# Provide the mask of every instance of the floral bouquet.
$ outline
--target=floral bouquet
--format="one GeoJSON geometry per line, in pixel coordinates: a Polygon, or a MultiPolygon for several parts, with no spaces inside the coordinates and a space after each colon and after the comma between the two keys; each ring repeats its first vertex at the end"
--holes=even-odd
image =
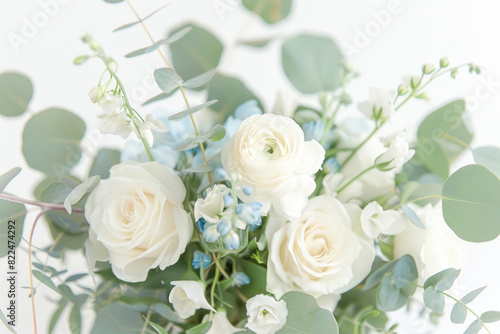
{"type": "MultiPolygon", "coordinates": [[[[6,260],[10,289],[16,289],[16,247],[25,243],[28,249],[33,332],[51,333],[64,320],[73,333],[142,333],[228,334],[232,333],[283,334],[306,333],[397,333],[401,320],[391,312],[416,313],[431,326],[443,314],[446,302],[453,305],[450,318],[460,332],[477,333],[500,318],[500,311],[473,310],[467,305],[485,289],[462,292],[459,286],[460,268],[464,265],[465,243],[490,241],[500,234],[500,149],[495,147],[470,148],[472,136],[463,100],[454,100],[433,111],[420,123],[415,137],[401,128],[391,128],[391,118],[414,99],[429,99],[425,89],[436,80],[455,79],[463,70],[478,75],[482,68],[472,63],[454,67],[447,58],[423,65],[419,74],[395,84],[395,92],[372,88],[369,101],[352,101],[348,86],[357,76],[333,39],[309,34],[293,35],[282,40],[238,41],[245,47],[262,48],[271,42],[281,44],[281,67],[296,93],[279,92],[273,109],[266,110],[253,92],[242,81],[217,69],[223,46],[212,33],[191,22],[172,30],[164,39],[154,40],[147,28],[147,17],[141,18],[128,0],[105,0],[118,6],[128,4],[138,19],[115,30],[144,29],[151,40],[145,47],[127,54],[126,59],[157,52],[165,65],[153,71],[159,94],[140,104],[134,104],[120,77],[120,67],[127,66],[127,60],[115,61],[89,33],[82,38],[89,52],[73,60],[76,65],[99,61],[103,68],[88,96],[94,104],[100,133],[125,139],[122,149],[100,147],[83,180],[71,174],[82,155],[81,143],[86,131],[85,123],[75,114],[57,107],[33,114],[24,126],[22,150],[28,166],[46,175],[34,191],[35,200],[22,199],[5,191],[8,183],[22,171],[18,166],[0,176],[1,254],[6,260]],[[57,307],[46,329],[36,325],[36,288],[45,285],[57,307]],[[82,250],[89,268],[76,273],[54,268],[72,250],[82,250]],[[54,239],[45,245],[32,245],[36,224],[47,224],[54,239]],[[476,162],[450,173],[450,166],[463,152],[471,150],[476,162]],[[41,207],[33,223],[24,221],[29,205],[41,207]],[[92,307],[96,319],[82,318],[82,308],[92,307]],[[177,109],[168,102],[180,96],[186,106],[177,109]],[[206,103],[192,103],[192,97],[206,97],[206,103]],[[147,113],[147,105],[155,103],[158,108],[147,113]]],[[[33,85],[25,75],[11,72],[0,74],[0,112],[7,117],[18,117],[27,109],[33,94],[33,85]]],[[[291,10],[291,1],[242,1],[243,6],[271,25],[285,18],[291,10]]],[[[6,331],[19,334],[14,298],[0,314],[6,331]]]]}

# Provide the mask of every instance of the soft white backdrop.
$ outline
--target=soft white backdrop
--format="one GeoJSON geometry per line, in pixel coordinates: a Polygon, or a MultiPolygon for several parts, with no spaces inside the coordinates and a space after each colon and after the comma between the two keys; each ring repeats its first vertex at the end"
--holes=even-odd
{"type": "MultiPolygon", "coordinates": [[[[455,81],[445,77],[429,87],[429,93],[434,97],[430,102],[413,101],[399,113],[394,121],[395,126],[413,126],[427,112],[454,98],[466,97],[476,134],[473,146],[500,145],[500,93],[499,1],[495,0],[388,1],[384,0],[333,1],[319,0],[296,0],[290,18],[270,28],[241,8],[238,0],[173,0],[169,6],[147,22],[154,37],[160,40],[168,29],[188,20],[201,24],[218,36],[231,51],[226,53],[221,62],[221,71],[241,77],[269,109],[272,105],[277,88],[293,89],[284,76],[280,64],[280,42],[273,43],[262,53],[246,47],[235,47],[235,39],[255,39],[271,36],[283,38],[304,31],[329,35],[343,45],[353,68],[361,72],[362,77],[351,84],[349,92],[356,102],[366,97],[368,86],[395,89],[404,75],[419,74],[421,64],[427,62],[436,62],[443,56],[449,56],[453,65],[473,61],[485,67],[481,77],[470,75],[464,70],[455,81]],[[392,15],[382,15],[392,7],[392,15]]],[[[34,187],[43,177],[40,173],[30,169],[20,153],[22,129],[30,115],[52,106],[60,106],[75,112],[86,121],[88,134],[92,134],[92,139],[85,142],[83,160],[76,174],[83,177],[99,145],[118,146],[122,143],[114,137],[97,135],[97,111],[87,98],[87,91],[97,83],[102,67],[96,60],[81,67],[72,65],[73,58],[88,51],[79,38],[89,31],[119,63],[119,72],[136,106],[158,92],[150,75],[155,68],[163,66],[156,53],[130,60],[122,57],[128,52],[150,44],[140,27],[116,33],[110,31],[135,19],[127,4],[111,5],[99,0],[25,0],[0,3],[0,72],[19,71],[29,76],[34,83],[35,93],[28,115],[12,119],[0,118],[1,153],[0,173],[16,166],[23,167],[23,173],[8,186],[8,192],[31,199],[34,187]],[[35,29],[27,29],[28,22],[36,23],[35,29]]],[[[470,245],[467,267],[463,269],[463,282],[467,291],[486,285],[490,287],[470,305],[478,312],[493,309],[500,310],[500,243],[498,239],[492,242],[470,245]]],[[[27,290],[20,287],[28,286],[27,252],[21,249],[18,253],[19,278],[18,299],[19,310],[17,327],[20,333],[32,333],[31,313],[27,290]]],[[[39,286],[37,297],[39,332],[45,333],[55,305],[45,299],[50,292],[39,286]]],[[[132,1],[142,17],[168,1],[162,0],[132,1]]],[[[73,273],[85,271],[85,263],[79,254],[68,257],[66,265],[73,273]]],[[[50,241],[50,236],[43,223],[38,226],[34,240],[36,246],[46,246],[50,241]]],[[[466,327],[452,324],[444,318],[437,333],[461,333],[466,327]]],[[[401,329],[401,333],[414,333],[420,325],[414,322],[401,329]]],[[[5,312],[6,294],[3,282],[0,289],[0,306],[5,312]]],[[[93,312],[86,310],[84,334],[89,331],[93,312]]],[[[179,98],[169,105],[173,110],[181,110],[183,106],[179,98]]],[[[32,210],[25,224],[25,238],[33,218],[32,210]]],[[[56,334],[69,333],[69,329],[59,325],[56,334]]],[[[472,162],[469,152],[461,160],[461,164],[472,162]]],[[[490,326],[494,333],[500,330],[498,323],[490,326]]],[[[2,258],[0,269],[7,266],[2,258]]],[[[200,102],[203,96],[195,96],[200,102]]]]}

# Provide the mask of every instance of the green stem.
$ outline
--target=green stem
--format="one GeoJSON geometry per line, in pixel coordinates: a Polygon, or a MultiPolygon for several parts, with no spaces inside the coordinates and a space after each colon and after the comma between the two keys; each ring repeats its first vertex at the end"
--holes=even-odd
{"type": "MultiPolygon", "coordinates": [[[[214,309],[216,309],[215,304],[215,288],[218,283],[218,282],[220,275],[220,271],[217,265],[215,268],[215,272],[214,281],[212,282],[211,293],[211,304],[214,309]]],[[[214,311],[211,311],[211,315],[213,312],[214,311]]]]}
{"type": "Polygon", "coordinates": [[[336,108],[325,126],[323,135],[321,140],[320,143],[323,146],[326,140],[328,133],[333,125],[334,120],[340,109],[340,108],[342,104],[340,99],[337,104],[336,108]]]}
{"type": "Polygon", "coordinates": [[[443,199],[444,197],[440,195],[427,195],[429,196],[425,196],[421,197],[408,201],[404,203],[401,203],[387,210],[395,210],[399,208],[404,205],[418,201],[426,199],[434,198],[438,198],[443,199]]]}
{"type": "Polygon", "coordinates": [[[349,186],[356,180],[362,176],[366,173],[373,169],[377,167],[377,165],[373,165],[369,167],[362,171],[351,179],[351,180],[341,187],[337,192],[337,194],[339,194],[349,186]]]}

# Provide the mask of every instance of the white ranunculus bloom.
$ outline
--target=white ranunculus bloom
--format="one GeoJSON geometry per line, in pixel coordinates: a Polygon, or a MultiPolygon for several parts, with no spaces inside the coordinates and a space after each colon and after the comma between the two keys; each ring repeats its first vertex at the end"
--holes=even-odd
{"type": "Polygon", "coordinates": [[[368,237],[375,239],[381,234],[390,235],[396,235],[402,233],[407,227],[409,223],[407,217],[403,214],[395,210],[386,210],[384,211],[380,204],[375,201],[368,204],[363,210],[361,214],[361,225],[363,230],[368,237]]]}
{"type": "Polygon", "coordinates": [[[358,104],[358,107],[367,117],[372,118],[374,117],[374,109],[377,113],[381,111],[381,118],[385,119],[391,116],[395,111],[393,103],[394,96],[389,91],[373,87],[369,88],[369,101],[362,102],[358,104]]]}
{"type": "Polygon", "coordinates": [[[389,146],[386,152],[381,155],[376,161],[378,163],[390,162],[384,169],[394,169],[395,172],[399,172],[404,164],[411,159],[415,152],[414,150],[409,148],[408,142],[403,136],[399,135],[395,135],[390,141],[389,146]]]}
{"type": "Polygon", "coordinates": [[[125,112],[120,112],[122,113],[118,113],[108,114],[104,113],[100,115],[101,120],[99,128],[102,134],[113,134],[121,136],[123,139],[127,139],[132,131],[133,127],[130,123],[130,121],[125,114],[125,112]]]}
{"type": "Polygon", "coordinates": [[[207,190],[207,194],[205,198],[198,198],[195,204],[194,209],[195,220],[197,221],[201,218],[204,218],[207,222],[214,223],[218,223],[221,219],[217,216],[221,215],[224,210],[224,196],[228,194],[229,190],[226,186],[221,184],[218,184],[207,190]]]}
{"type": "MultiPolygon", "coordinates": [[[[244,331],[244,329],[234,327],[229,321],[225,312],[219,312],[214,314],[212,318],[212,324],[209,330],[206,334],[231,334],[239,332],[244,331]]],[[[204,315],[203,322],[208,322],[210,318],[210,314],[204,315]]]]}
{"type": "Polygon", "coordinates": [[[90,225],[89,231],[90,243],[94,247],[96,261],[110,261],[114,275],[127,282],[145,281],[149,269],[158,267],[163,269],[176,263],[190,240],[193,230],[193,226],[190,216],[182,207],[186,191],[181,179],[169,168],[156,162],[140,163],[130,161],[112,166],[109,179],[104,180],[92,191],[85,205],[85,215],[90,225]]]}
{"type": "Polygon", "coordinates": [[[205,287],[200,281],[173,281],[170,283],[174,286],[169,295],[169,302],[173,304],[174,309],[182,319],[186,319],[195,314],[196,310],[201,308],[213,311],[215,311],[208,302],[205,296],[205,287]]]}
{"type": "Polygon", "coordinates": [[[370,271],[375,254],[373,241],[366,236],[361,229],[360,220],[361,209],[357,206],[352,204],[343,204],[333,196],[321,195],[310,200],[299,218],[283,224],[273,219],[266,230],[266,237],[269,241],[269,255],[267,277],[267,290],[279,298],[288,291],[301,291],[316,297],[321,307],[333,310],[338,300],[339,295],[351,289],[362,281],[370,271]]]}
{"type": "Polygon", "coordinates": [[[445,222],[442,213],[441,202],[433,206],[430,203],[423,207],[419,207],[411,204],[409,205],[416,213],[426,228],[424,229],[418,227],[413,224],[409,224],[408,228],[401,234],[394,237],[394,253],[395,257],[400,257],[406,254],[411,255],[415,260],[419,274],[419,284],[423,284],[424,281],[431,276],[447,268],[454,268],[459,269],[464,267],[467,253],[467,243],[455,235],[445,222]]]}
{"type": "Polygon", "coordinates": [[[288,312],[285,301],[277,301],[272,297],[259,294],[249,299],[246,304],[247,316],[249,317],[248,322],[245,326],[257,334],[273,334],[280,330],[286,323],[288,312]]]}
{"type": "Polygon", "coordinates": [[[304,133],[297,123],[290,118],[272,114],[254,115],[243,121],[239,129],[231,138],[221,155],[222,163],[226,171],[230,174],[234,173],[240,175],[242,184],[252,187],[254,191],[252,195],[247,195],[242,192],[237,195],[245,202],[260,202],[263,206],[262,210],[265,214],[272,208],[280,215],[290,218],[300,216],[301,209],[306,205],[308,196],[312,194],[316,186],[312,176],[321,168],[325,155],[325,151],[319,143],[313,140],[309,141],[304,141],[304,133]]]}
{"type": "Polygon", "coordinates": [[[275,114],[288,117],[293,117],[298,105],[296,99],[291,91],[282,89],[278,91],[275,102],[273,110],[275,114]]]}

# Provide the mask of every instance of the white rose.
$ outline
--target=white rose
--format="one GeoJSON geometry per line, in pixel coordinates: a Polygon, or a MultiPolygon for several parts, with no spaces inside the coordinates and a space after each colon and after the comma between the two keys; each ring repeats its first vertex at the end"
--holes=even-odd
{"type": "Polygon", "coordinates": [[[391,116],[395,111],[393,103],[393,95],[389,91],[373,87],[369,88],[369,101],[362,102],[358,104],[358,108],[369,118],[374,118],[375,114],[380,114],[381,118],[385,119],[391,116]]]}
{"type": "Polygon", "coordinates": [[[186,319],[195,314],[196,310],[201,308],[213,311],[215,311],[208,302],[205,296],[205,287],[201,282],[195,281],[173,281],[170,283],[174,286],[169,295],[169,302],[173,304],[174,309],[182,319],[186,319]]]}
{"type": "MultiPolygon", "coordinates": [[[[229,321],[225,312],[219,312],[214,314],[212,318],[212,324],[209,330],[206,334],[231,334],[239,332],[244,331],[244,329],[234,327],[229,321]]],[[[204,316],[202,323],[203,322],[208,322],[210,319],[210,315],[208,314],[204,316]]]]}
{"type": "Polygon", "coordinates": [[[249,317],[248,322],[245,326],[257,334],[273,334],[281,329],[286,323],[288,312],[285,301],[277,301],[272,297],[259,294],[249,299],[246,304],[247,316],[249,317]]]}
{"type": "Polygon", "coordinates": [[[252,195],[247,195],[242,192],[237,195],[245,202],[259,201],[263,206],[262,210],[265,214],[272,208],[280,215],[291,218],[299,216],[302,209],[307,204],[307,197],[312,194],[316,185],[312,177],[320,168],[325,156],[325,152],[322,146],[314,140],[304,142],[304,132],[291,118],[270,114],[254,115],[243,121],[239,129],[231,138],[221,155],[222,163],[226,171],[230,174],[234,173],[240,175],[242,184],[252,187],[254,191],[252,195]]]}
{"type": "Polygon", "coordinates": [[[133,162],[126,162],[111,167],[109,179],[104,180],[92,191],[85,205],[85,215],[90,225],[89,233],[97,261],[109,261],[116,276],[124,281],[137,282],[145,280],[149,269],[159,267],[162,271],[165,267],[175,264],[184,251],[192,235],[193,225],[190,216],[182,207],[186,191],[181,179],[169,168],[156,162],[141,163],[133,162]]]}
{"type": "Polygon", "coordinates": [[[424,281],[431,276],[447,268],[455,268],[459,269],[464,267],[467,253],[467,243],[455,235],[445,222],[442,214],[441,201],[434,206],[428,204],[422,208],[411,204],[409,205],[416,213],[426,228],[424,229],[418,227],[410,223],[406,231],[394,238],[394,256],[398,258],[406,254],[411,255],[415,260],[419,274],[419,284],[423,284],[424,281]]]}
{"type": "Polygon", "coordinates": [[[194,209],[195,220],[197,221],[201,218],[203,218],[208,222],[213,223],[217,223],[221,220],[218,216],[224,211],[224,196],[229,193],[229,189],[224,185],[218,184],[207,190],[206,198],[198,198],[195,204],[194,209]]]}
{"type": "Polygon", "coordinates": [[[368,204],[363,210],[361,214],[361,225],[363,230],[367,236],[373,239],[377,238],[380,234],[391,235],[396,235],[402,233],[407,227],[409,222],[405,215],[395,210],[385,210],[375,201],[368,204]]]}
{"type": "Polygon", "coordinates": [[[392,139],[386,152],[376,159],[376,163],[382,163],[386,162],[390,163],[383,169],[394,169],[394,172],[399,172],[404,164],[411,159],[415,152],[413,149],[409,149],[409,145],[407,140],[403,136],[395,135],[392,139]]]}
{"type": "Polygon", "coordinates": [[[285,224],[279,229],[275,221],[271,222],[269,231],[266,227],[266,238],[270,239],[267,278],[267,290],[279,298],[288,291],[301,291],[316,297],[320,306],[332,310],[339,299],[338,295],[349,290],[361,282],[369,274],[375,255],[373,241],[365,236],[360,225],[361,208],[352,204],[343,204],[334,197],[323,195],[311,199],[299,218],[285,224]]]}

